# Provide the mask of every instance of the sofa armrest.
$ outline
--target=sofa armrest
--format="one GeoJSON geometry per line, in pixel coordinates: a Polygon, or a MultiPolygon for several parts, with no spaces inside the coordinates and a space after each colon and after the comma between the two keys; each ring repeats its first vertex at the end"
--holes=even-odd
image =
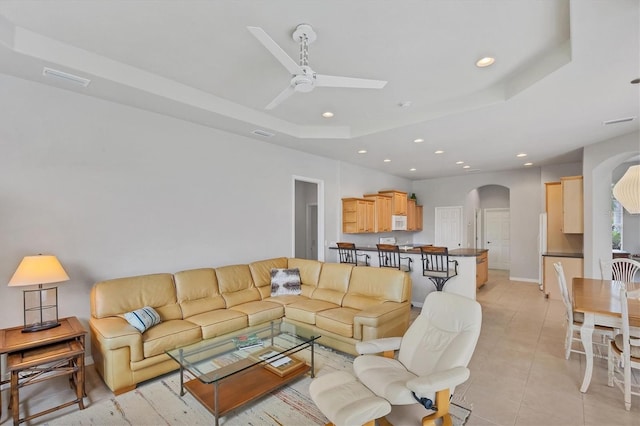
{"type": "Polygon", "coordinates": [[[402,337],[391,337],[387,338],[383,338],[371,340],[360,342],[356,342],[355,346],[356,350],[360,355],[381,353],[398,350],[402,341],[402,337]]]}
{"type": "Polygon", "coordinates": [[[144,358],[143,353],[142,334],[122,318],[113,316],[98,319],[92,317],[89,322],[92,333],[92,338],[99,340],[101,347],[107,350],[114,350],[125,347],[130,347],[131,361],[139,361],[144,358]]]}
{"type": "Polygon", "coordinates": [[[461,366],[442,371],[439,371],[429,375],[419,377],[409,380],[406,384],[409,389],[416,393],[416,395],[421,396],[446,389],[450,389],[466,381],[470,375],[470,369],[461,366]]]}

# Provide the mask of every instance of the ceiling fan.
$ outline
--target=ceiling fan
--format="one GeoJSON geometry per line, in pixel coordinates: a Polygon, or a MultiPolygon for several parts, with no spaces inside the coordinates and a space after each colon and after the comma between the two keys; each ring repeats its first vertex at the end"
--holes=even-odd
{"type": "Polygon", "coordinates": [[[300,42],[300,59],[298,64],[288,56],[282,48],[260,27],[246,27],[292,75],[291,83],[264,108],[270,110],[274,108],[295,92],[307,93],[318,87],[362,88],[367,89],[381,89],[386,85],[386,81],[337,76],[318,74],[312,70],[308,63],[308,46],[316,40],[316,34],[309,24],[299,24],[292,34],[292,40],[300,42]]]}

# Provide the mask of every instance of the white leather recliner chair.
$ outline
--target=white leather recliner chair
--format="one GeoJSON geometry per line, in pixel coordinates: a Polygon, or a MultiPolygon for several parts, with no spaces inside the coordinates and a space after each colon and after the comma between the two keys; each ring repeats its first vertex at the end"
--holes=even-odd
{"type": "Polygon", "coordinates": [[[482,314],[480,304],[475,300],[451,293],[432,292],[426,298],[420,314],[411,325],[403,337],[386,338],[360,342],[355,346],[360,355],[353,362],[354,371],[359,381],[376,395],[387,400],[392,405],[392,412],[385,417],[392,425],[431,425],[435,419],[443,418],[443,425],[452,425],[449,413],[449,399],[456,386],[466,381],[471,374],[467,366],[472,356],[481,330],[482,314]],[[397,349],[397,358],[392,358],[397,349]],[[374,355],[381,353],[385,356],[374,355]]]}

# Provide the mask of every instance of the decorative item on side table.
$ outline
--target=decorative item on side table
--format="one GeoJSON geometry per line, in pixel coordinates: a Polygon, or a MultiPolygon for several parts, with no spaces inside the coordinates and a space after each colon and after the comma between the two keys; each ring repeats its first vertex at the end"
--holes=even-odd
{"type": "Polygon", "coordinates": [[[24,327],[22,332],[32,332],[49,329],[59,326],[58,317],[58,307],[57,286],[43,288],[43,284],[48,284],[68,281],[69,277],[55,256],[51,255],[39,255],[35,256],[25,256],[7,286],[18,286],[39,285],[37,290],[23,290],[24,308],[24,327]]]}

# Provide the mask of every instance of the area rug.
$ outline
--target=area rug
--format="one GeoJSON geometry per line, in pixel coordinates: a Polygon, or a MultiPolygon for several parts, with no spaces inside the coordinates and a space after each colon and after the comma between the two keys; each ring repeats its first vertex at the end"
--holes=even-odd
{"type": "MultiPolygon", "coordinates": [[[[171,373],[140,385],[136,390],[88,405],[84,410],[79,410],[43,424],[52,426],[93,425],[209,425],[213,423],[213,415],[188,393],[180,398],[179,373],[171,373]]],[[[313,379],[308,375],[264,397],[246,405],[220,418],[220,425],[241,426],[249,425],[258,426],[282,426],[325,425],[328,421],[315,405],[309,395],[308,388],[313,379]]],[[[316,346],[315,355],[316,375],[320,376],[338,370],[352,370],[353,357],[321,346],[316,346]]],[[[472,411],[455,403],[455,398],[450,410],[454,425],[463,426],[472,411]]]]}

